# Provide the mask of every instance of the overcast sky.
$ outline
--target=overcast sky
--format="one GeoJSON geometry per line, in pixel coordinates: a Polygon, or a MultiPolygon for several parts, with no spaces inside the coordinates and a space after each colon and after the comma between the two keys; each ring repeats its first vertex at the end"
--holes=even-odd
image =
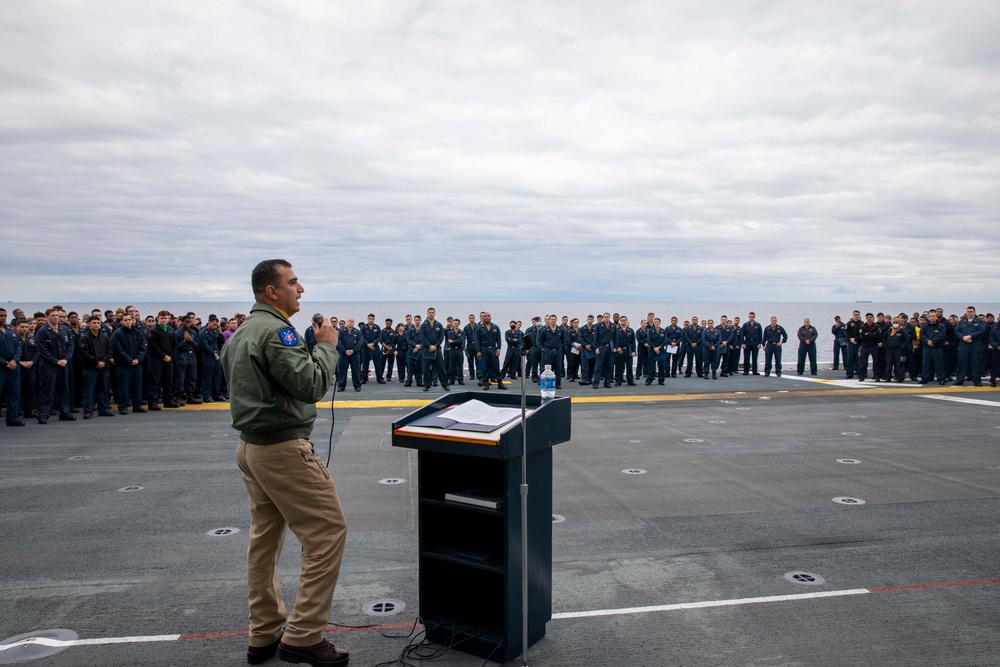
{"type": "Polygon", "coordinates": [[[259,259],[276,256],[291,260],[311,299],[698,300],[791,300],[996,301],[1000,267],[1000,3],[962,0],[733,2],[729,1],[336,2],[325,0],[55,2],[6,0],[0,22],[0,301],[100,299],[243,299],[249,295],[249,271],[259,259]]]}

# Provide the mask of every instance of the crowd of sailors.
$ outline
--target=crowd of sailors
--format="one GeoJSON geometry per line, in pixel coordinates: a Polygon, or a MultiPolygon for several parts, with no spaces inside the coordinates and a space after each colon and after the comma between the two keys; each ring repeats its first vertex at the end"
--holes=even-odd
{"type": "MultiPolygon", "coordinates": [[[[627,316],[609,313],[586,315],[583,325],[577,317],[535,316],[527,328],[513,319],[503,332],[487,312],[439,321],[432,307],[425,316],[407,314],[398,324],[388,317],[381,327],[372,312],[359,327],[353,317],[329,319],[339,333],[336,387],[343,392],[349,375],[356,392],[373,376],[379,385],[392,381],[424,389],[465,384],[466,374],[484,390],[506,388],[505,381],[524,375],[536,383],[546,367],[554,372],[558,389],[564,380],[598,388],[643,383],[664,385],[672,377],[716,379],[739,374],[758,375],[762,353],[764,376],[783,375],[782,351],[791,337],[775,316],[763,325],[752,311],[743,323],[739,317],[664,321],[652,312],[633,326],[627,316]]],[[[6,405],[6,424],[19,427],[29,417],[44,425],[52,415],[69,422],[82,411],[84,419],[100,416],[124,415],[229,399],[219,359],[223,344],[246,318],[239,312],[228,318],[211,315],[204,322],[192,312],[179,316],[163,310],[143,318],[134,306],[79,315],[57,305],[28,317],[21,311],[0,309],[0,405],[6,405]]],[[[846,379],[929,383],[981,384],[984,375],[995,388],[1000,364],[1000,329],[991,313],[981,315],[970,305],[962,316],[945,314],[941,308],[895,316],[854,311],[845,323],[838,315],[831,327],[834,371],[843,367],[846,379]]],[[[796,330],[796,375],[817,375],[817,329],[807,317],[796,330]]],[[[317,313],[302,338],[311,352],[325,315],[317,313]]]]}

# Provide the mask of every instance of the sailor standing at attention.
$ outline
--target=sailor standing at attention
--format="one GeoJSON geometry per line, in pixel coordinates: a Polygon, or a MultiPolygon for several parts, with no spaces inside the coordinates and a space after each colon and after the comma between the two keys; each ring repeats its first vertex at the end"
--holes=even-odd
{"type": "Polygon", "coordinates": [[[763,337],[765,349],[765,367],[764,372],[765,376],[769,376],[772,366],[772,359],[777,377],[781,377],[782,365],[781,367],[782,346],[788,339],[787,333],[777,322],[777,317],[771,316],[770,325],[764,329],[764,333],[763,337]]]}

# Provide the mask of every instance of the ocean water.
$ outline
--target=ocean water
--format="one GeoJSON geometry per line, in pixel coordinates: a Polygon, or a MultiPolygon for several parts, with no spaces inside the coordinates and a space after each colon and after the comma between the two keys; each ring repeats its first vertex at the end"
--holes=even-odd
{"type": "MultiPolygon", "coordinates": [[[[789,334],[791,348],[797,348],[795,334],[807,316],[819,332],[817,353],[819,362],[830,362],[833,357],[833,336],[829,333],[836,314],[846,321],[853,311],[894,314],[921,312],[932,307],[943,307],[946,314],[962,315],[969,304],[964,302],[927,303],[789,302],[664,301],[654,302],[575,301],[571,302],[449,301],[425,302],[400,302],[312,301],[305,299],[300,302],[301,311],[292,317],[293,325],[302,332],[308,326],[313,313],[345,319],[352,315],[358,325],[365,322],[368,314],[373,312],[380,327],[388,316],[396,323],[404,320],[406,314],[419,314],[424,318],[428,307],[435,307],[437,319],[443,322],[449,316],[458,317],[464,326],[469,315],[485,310],[491,313],[493,322],[503,331],[508,329],[510,320],[520,320],[526,328],[533,317],[551,313],[579,318],[584,325],[586,315],[607,312],[627,315],[634,329],[650,310],[667,326],[671,316],[677,316],[680,324],[696,315],[701,321],[710,318],[718,322],[720,316],[739,317],[745,323],[749,311],[755,311],[757,320],[765,327],[774,315],[789,334]]],[[[163,309],[176,313],[194,312],[204,320],[211,314],[228,317],[237,312],[248,313],[253,301],[241,302],[133,302],[143,317],[163,309]]],[[[69,311],[88,313],[94,308],[115,309],[126,304],[65,302],[61,304],[69,311]]],[[[53,304],[8,302],[4,306],[8,313],[18,306],[30,315],[53,304]]],[[[972,304],[981,312],[997,312],[999,308],[984,304],[972,304]]]]}

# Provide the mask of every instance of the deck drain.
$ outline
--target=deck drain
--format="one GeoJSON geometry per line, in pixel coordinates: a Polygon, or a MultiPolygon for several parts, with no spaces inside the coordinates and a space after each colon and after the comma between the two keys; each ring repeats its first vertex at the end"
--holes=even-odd
{"type": "Polygon", "coordinates": [[[396,485],[401,484],[406,482],[405,478],[388,478],[380,480],[379,481],[380,484],[389,485],[396,485]]]}
{"type": "Polygon", "coordinates": [[[724,420],[710,420],[709,423],[712,424],[725,424],[728,423],[724,420]]]}
{"type": "Polygon", "coordinates": [[[240,532],[240,529],[235,527],[220,527],[207,531],[206,535],[216,537],[226,536],[238,533],[240,532]]]}
{"type": "Polygon", "coordinates": [[[212,434],[210,437],[214,439],[226,439],[230,438],[232,434],[228,433],[215,433],[217,434],[212,434]]]}
{"type": "Polygon", "coordinates": [[[87,460],[91,457],[89,456],[84,455],[81,455],[77,456],[73,456],[68,458],[68,460],[72,461],[76,461],[87,460]]]}
{"type": "Polygon", "coordinates": [[[837,459],[836,462],[843,464],[852,465],[861,464],[861,460],[846,458],[841,459],[837,459]]]}
{"type": "Polygon", "coordinates": [[[703,439],[691,438],[687,438],[689,439],[684,439],[684,442],[689,443],[701,443],[705,441],[703,439]]]}
{"type": "Polygon", "coordinates": [[[633,444],[639,444],[643,441],[639,440],[630,440],[629,442],[633,444]]]}
{"type": "Polygon", "coordinates": [[[759,400],[771,400],[771,397],[767,396],[763,396],[759,397],[759,400]]]}
{"type": "Polygon", "coordinates": [[[62,643],[78,639],[78,635],[73,631],[65,629],[50,629],[20,634],[0,641],[0,664],[10,664],[30,661],[47,657],[58,653],[69,647],[62,643]],[[53,646],[45,640],[55,640],[53,646]]]}
{"type": "Polygon", "coordinates": [[[737,404],[737,401],[729,400],[721,400],[720,403],[725,404],[737,404]]]}
{"type": "Polygon", "coordinates": [[[862,505],[866,502],[862,499],[851,497],[836,497],[832,499],[832,501],[839,504],[850,505],[862,505]]]}
{"type": "Polygon", "coordinates": [[[119,492],[131,492],[143,490],[146,488],[142,486],[127,486],[118,489],[119,492]]]}
{"type": "Polygon", "coordinates": [[[853,437],[857,437],[861,436],[861,434],[856,432],[842,432],[841,434],[842,436],[853,437]]]}
{"type": "Polygon", "coordinates": [[[784,574],[784,578],[790,582],[805,585],[821,585],[825,583],[825,579],[820,575],[813,573],[801,571],[795,571],[784,574]]]}
{"type": "Polygon", "coordinates": [[[366,604],[363,608],[364,613],[370,616],[376,617],[396,615],[403,611],[406,607],[405,603],[400,600],[394,599],[381,599],[366,604]]]}
{"type": "Polygon", "coordinates": [[[869,418],[865,415],[851,415],[850,418],[853,419],[866,419],[869,418]]]}
{"type": "Polygon", "coordinates": [[[738,407],[734,409],[740,411],[747,411],[751,409],[748,407],[738,407]]]}
{"type": "Polygon", "coordinates": [[[630,475],[638,475],[645,474],[647,471],[643,469],[631,468],[622,470],[622,473],[630,475]]]}
{"type": "Polygon", "coordinates": [[[552,524],[561,523],[565,521],[565,517],[561,515],[556,514],[552,514],[552,524]]]}
{"type": "Polygon", "coordinates": [[[614,411],[614,414],[621,415],[629,414],[628,413],[628,411],[614,411]]]}
{"type": "Polygon", "coordinates": [[[317,423],[326,422],[330,421],[329,418],[328,418],[322,417],[324,418],[316,418],[314,421],[317,423]]]}

